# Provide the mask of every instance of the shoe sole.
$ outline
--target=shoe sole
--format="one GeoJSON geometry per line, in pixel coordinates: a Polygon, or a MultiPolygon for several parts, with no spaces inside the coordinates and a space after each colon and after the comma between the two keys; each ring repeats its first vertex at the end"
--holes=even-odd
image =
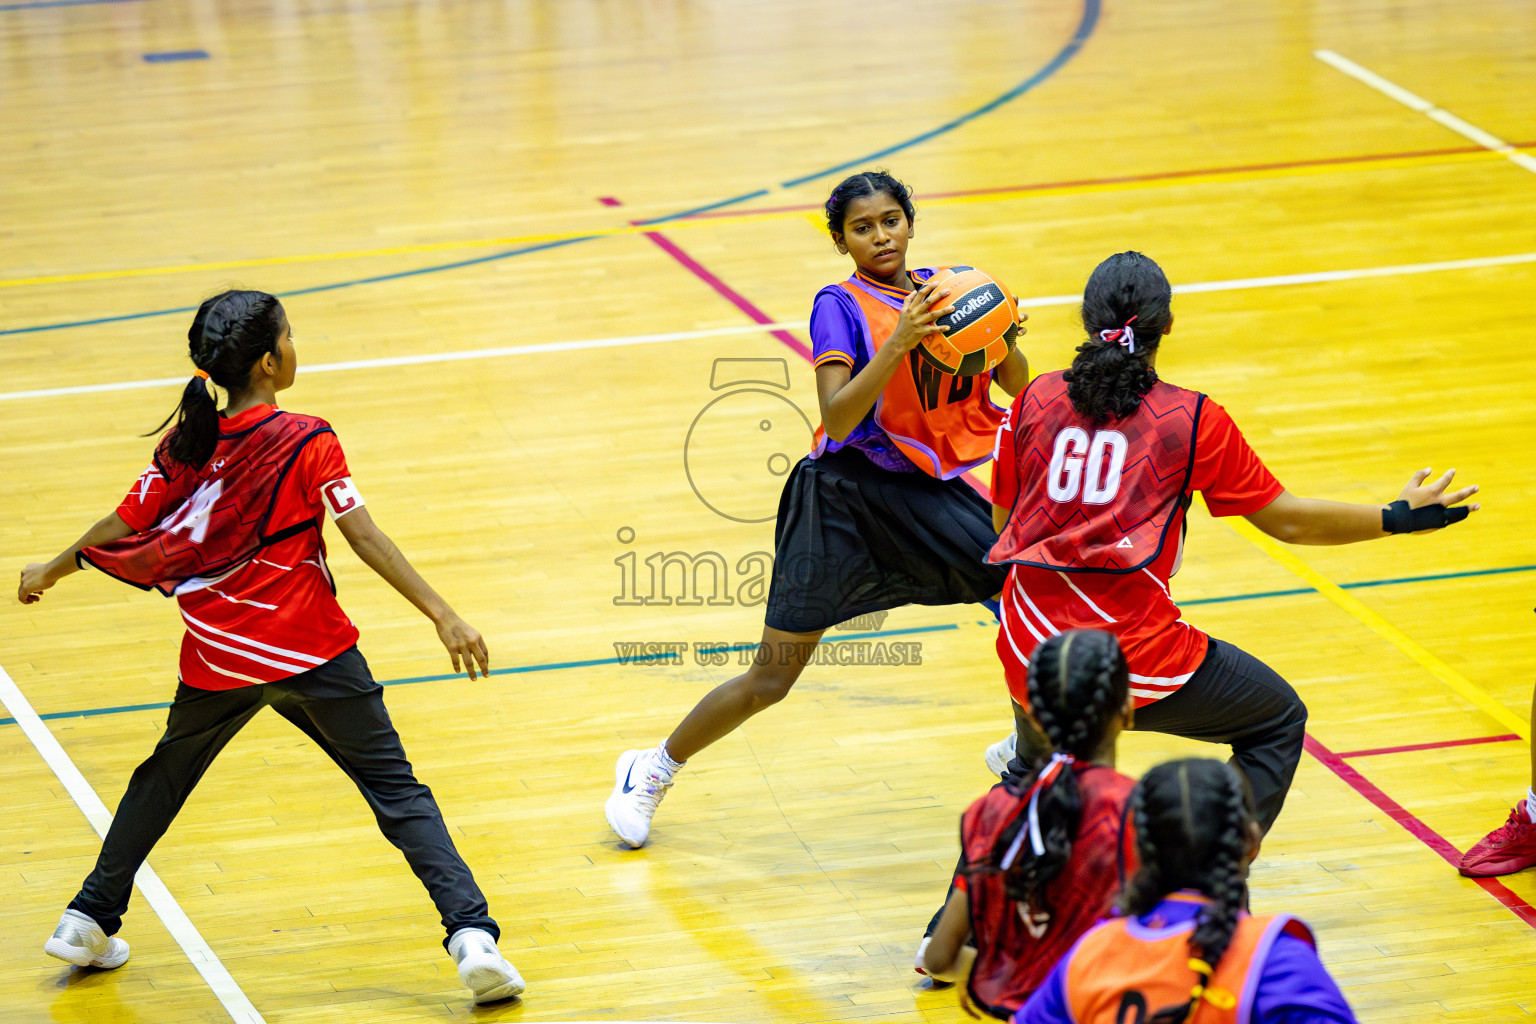
{"type": "Polygon", "coordinates": [[[526,988],[526,983],[519,977],[515,976],[508,978],[500,969],[488,967],[472,970],[465,982],[475,994],[475,1003],[480,1004],[508,999],[522,994],[526,988]],[[492,987],[477,991],[475,981],[492,983],[492,987]]]}
{"type": "MultiPolygon", "coordinates": [[[[614,792],[605,803],[605,818],[611,829],[618,838],[633,849],[643,848],[648,839],[648,833],[637,842],[624,835],[616,823],[613,812],[614,801],[624,798],[623,785],[627,780],[630,769],[635,759],[622,755],[616,763],[614,792]]],[[[641,755],[637,753],[636,758],[641,755]]]]}
{"type": "Polygon", "coordinates": [[[1482,865],[1475,867],[1458,867],[1459,873],[1466,877],[1476,878],[1499,877],[1519,872],[1536,866],[1536,859],[1510,862],[1497,862],[1491,865],[1482,865]]]}
{"type": "Polygon", "coordinates": [[[72,945],[59,938],[51,938],[45,943],[44,952],[55,958],[77,967],[90,967],[106,970],[115,969],[126,963],[129,957],[129,950],[125,947],[121,955],[112,957],[98,957],[87,948],[72,945]]]}

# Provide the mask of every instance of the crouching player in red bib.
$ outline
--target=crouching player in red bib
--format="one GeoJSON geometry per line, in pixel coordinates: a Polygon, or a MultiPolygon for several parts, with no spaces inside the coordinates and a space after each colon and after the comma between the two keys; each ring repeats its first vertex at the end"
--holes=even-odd
{"type": "Polygon", "coordinates": [[[1244,780],[1231,766],[1204,758],[1163,763],[1147,773],[1131,797],[1140,867],[1120,902],[1126,916],[1103,923],[1085,934],[1014,1017],[1015,1024],[1181,1024],[1353,1024],[1355,1016],[1317,956],[1311,929],[1291,915],[1251,916],[1242,910],[1248,867],[1259,851],[1260,835],[1244,780]]]}
{"type": "Polygon", "coordinates": [[[73,965],[114,968],[128,960],[128,943],[116,938],[137,871],[221,749],[262,707],[271,706],[319,745],[357,784],[382,829],[429,891],[447,931],[446,946],[479,1003],[522,993],[525,982],[497,950],[498,929],[468,867],[457,853],[430,790],[416,779],[357,643],[358,631],[336,601],[320,530],[328,514],[360,558],[432,620],[457,672],[461,664],[472,679],[487,670],[486,644],[417,573],[370,518],[334,433],[322,419],[278,410],[275,396],[294,382],[297,361],[286,316],[277,299],[262,292],[232,291],[203,302],[188,332],[196,374],[184,391],[175,426],[157,445],[152,462],[116,510],[50,563],[29,565],[21,574],[19,597],[25,604],[86,563],[135,586],[175,596],[185,625],[178,685],[163,738],[131,778],[94,867],[44,949],[73,965]],[[228,391],[227,408],[218,412],[209,381],[228,391]]]}
{"type": "Polygon", "coordinates": [[[976,954],[964,989],[971,1001],[1003,1020],[1016,1011],[1081,935],[1109,913],[1126,871],[1135,869],[1134,845],[1124,833],[1125,809],[1135,781],[1115,770],[1116,739],[1134,718],[1127,667],[1115,636],[1100,630],[1073,630],[1050,638],[1036,648],[1029,663],[1028,684],[1032,714],[1054,746],[1050,761],[1031,776],[1003,781],[969,807],[961,819],[962,858],[953,887],[934,932],[919,951],[917,966],[940,981],[955,980],[965,973],[963,951],[968,936],[976,954]]]}
{"type": "MultiPolygon", "coordinates": [[[[1167,584],[1181,563],[1184,517],[1194,491],[1201,491],[1213,516],[1241,515],[1272,537],[1295,544],[1341,544],[1412,532],[1428,532],[1458,521],[1479,506],[1452,507],[1474,494],[1476,486],[1447,492],[1454,470],[1427,484],[1428,469],[1415,474],[1395,502],[1386,506],[1337,502],[1293,496],[1270,473],[1223,408],[1202,394],[1161,381],[1154,367],[1164,338],[1173,328],[1170,286],[1160,267],[1139,252],[1112,255],[1095,269],[1085,287],[1081,317],[1088,334],[1069,370],[1040,374],[1015,401],[998,436],[993,498],[1000,537],[989,559],[1010,565],[997,646],[1015,702],[1026,704],[1026,663],[1035,645],[1068,628],[1109,629],[1121,639],[1138,708],[1135,728],[1227,744],[1253,787],[1260,829],[1267,833],[1279,814],[1303,750],[1306,709],[1293,688],[1267,665],[1228,642],[1215,640],[1183,620],[1167,584]]],[[[1020,765],[1034,764],[1049,751],[1036,731],[1017,712],[1020,765]]]]}

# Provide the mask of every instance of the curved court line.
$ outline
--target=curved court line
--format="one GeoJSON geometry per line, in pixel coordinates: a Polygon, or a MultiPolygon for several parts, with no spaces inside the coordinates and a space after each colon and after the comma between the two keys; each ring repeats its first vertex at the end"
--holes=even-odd
{"type": "MultiPolygon", "coordinates": [[[[1097,26],[1102,0],[1083,0],[1082,16],[1073,37],[1045,66],[1000,96],[936,128],[861,158],[857,162],[889,155],[933,139],[994,110],[1026,93],[1054,74],[1079,52],[1097,26]]],[[[457,269],[592,240],[603,235],[585,235],[500,252],[481,257],[287,291],[281,296],[291,297],[389,281],[457,269]]],[[[173,308],[0,330],[0,336],[35,333],[195,312],[197,306],[173,308]]],[[[637,226],[665,223],[767,195],[768,189],[758,190],[641,222],[637,226]]],[[[836,173],[854,164],[845,162],[786,182],[784,188],[836,173]]]]}
{"type": "Polygon", "coordinates": [[[1058,71],[1084,46],[1096,27],[1101,8],[1101,0],[1086,0],[1077,29],[1065,47],[1049,62],[1032,76],[999,97],[936,128],[900,143],[812,174],[791,179],[782,183],[781,187],[789,188],[881,158],[951,131],[1008,103],[1032,89],[1058,71]]]}
{"type": "MultiPolygon", "coordinates": [[[[1003,202],[1046,196],[1073,196],[1185,186],[1251,182],[1318,174],[1374,171],[1497,159],[1501,156],[1476,145],[1435,149],[1329,157],[1259,164],[1199,168],[1139,174],[914,194],[913,200],[924,207],[1003,202]]],[[[610,228],[481,239],[469,238],[351,250],[315,252],[193,263],[113,268],[0,279],[0,289],[178,275],[434,253],[454,250],[495,249],[566,240],[580,236],[593,238],[643,234],[648,230],[643,220],[633,224],[610,228]]],[[[744,223],[793,219],[822,210],[820,204],[801,204],[733,210],[700,209],[673,220],[673,229],[721,222],[744,223]]],[[[1518,149],[1536,149],[1536,142],[1512,143],[1518,149]]],[[[754,196],[726,201],[731,204],[754,196]]]]}
{"type": "MultiPolygon", "coordinates": [[[[1529,572],[1536,572],[1536,564],[1529,564],[1426,575],[1369,580],[1341,584],[1341,589],[1348,590],[1529,572]]],[[[491,670],[488,675],[498,676],[615,665],[625,662],[658,661],[672,657],[665,654],[616,657],[533,664],[491,670]]],[[[1313,587],[1257,592],[1180,601],[1180,607],[1305,595],[1319,593],[1313,587]]],[[[168,708],[169,702],[148,703],[49,713],[39,716],[44,720],[105,715],[168,708]]],[[[955,630],[968,623],[945,624],[839,635],[836,640],[876,639],[885,637],[955,630]]],[[[461,678],[460,674],[451,673],[383,680],[380,685],[389,686],[448,681],[461,678]]],[[[732,645],[728,647],[709,649],[734,651],[749,649],[751,645],[732,645]]],[[[0,717],[0,726],[16,724],[14,719],[0,717]]],[[[993,626],[992,621],[978,621],[976,625],[993,626]]]]}

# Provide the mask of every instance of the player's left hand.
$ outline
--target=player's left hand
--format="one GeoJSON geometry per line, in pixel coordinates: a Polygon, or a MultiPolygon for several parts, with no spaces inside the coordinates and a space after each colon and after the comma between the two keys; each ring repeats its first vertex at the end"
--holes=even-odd
{"type": "MultiPolygon", "coordinates": [[[[1432,470],[1427,468],[1415,472],[1400,494],[1399,500],[1406,501],[1411,509],[1437,504],[1449,508],[1458,505],[1479,491],[1477,484],[1447,492],[1457,470],[1451,468],[1431,483],[1426,482],[1432,470]]],[[[1475,503],[1467,506],[1467,512],[1480,510],[1480,504],[1475,503]]],[[[1429,533],[1435,530],[1420,530],[1415,533],[1429,533]]]]}
{"type": "MultiPolygon", "coordinates": [[[[1027,328],[1024,326],[1030,315],[1019,308],[1017,322],[1018,334],[1023,335],[1027,333],[1027,328]]],[[[1018,295],[1013,295],[1012,298],[1017,310],[1019,301],[1018,295]]]]}
{"type": "Polygon", "coordinates": [[[488,676],[488,649],[481,634],[458,616],[451,614],[436,624],[439,638],[450,655],[455,673],[465,671],[472,680],[477,678],[476,670],[477,666],[481,676],[488,676]]]}
{"type": "Polygon", "coordinates": [[[48,563],[33,563],[28,565],[21,571],[18,592],[18,600],[25,605],[39,602],[43,592],[53,586],[53,581],[48,578],[48,563]]]}

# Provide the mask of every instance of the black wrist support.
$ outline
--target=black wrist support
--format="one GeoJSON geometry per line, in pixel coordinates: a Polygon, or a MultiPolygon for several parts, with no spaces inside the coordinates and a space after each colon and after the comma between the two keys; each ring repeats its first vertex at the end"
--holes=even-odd
{"type": "Polygon", "coordinates": [[[1449,507],[1433,504],[1410,509],[1408,501],[1400,499],[1382,510],[1382,526],[1384,531],[1392,534],[1409,533],[1442,528],[1466,518],[1470,510],[1464,506],[1449,507]]]}

